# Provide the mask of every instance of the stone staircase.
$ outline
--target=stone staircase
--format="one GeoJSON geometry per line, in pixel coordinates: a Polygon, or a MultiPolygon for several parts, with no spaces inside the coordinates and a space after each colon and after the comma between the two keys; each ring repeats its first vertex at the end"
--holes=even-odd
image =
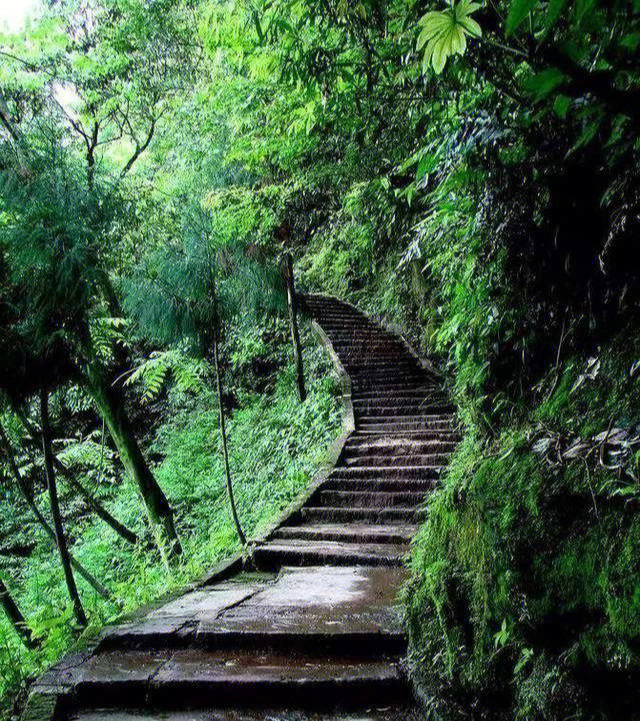
{"type": "Polygon", "coordinates": [[[335,467],[314,488],[306,500],[263,540],[257,543],[243,571],[233,564],[213,579],[118,626],[108,628],[81,652],[63,660],[34,684],[22,721],[151,721],[386,721],[418,718],[403,669],[406,642],[396,607],[396,595],[407,574],[403,566],[413,536],[424,516],[424,501],[457,442],[453,411],[434,374],[425,368],[400,338],[380,327],[348,303],[322,296],[305,296],[303,304],[316,323],[344,377],[353,430],[345,438],[335,467]]]}

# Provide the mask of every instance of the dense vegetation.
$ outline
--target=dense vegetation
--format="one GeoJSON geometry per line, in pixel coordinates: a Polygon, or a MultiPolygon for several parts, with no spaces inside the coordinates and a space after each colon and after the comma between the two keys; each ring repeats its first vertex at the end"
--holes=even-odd
{"type": "MultiPolygon", "coordinates": [[[[244,443],[255,412],[261,420],[251,444],[255,464],[272,455],[266,447],[297,419],[280,461],[284,465],[309,431],[309,450],[281,488],[282,502],[301,486],[337,419],[316,358],[316,386],[306,406],[294,404],[292,372],[282,369],[283,329],[265,320],[279,305],[279,287],[272,271],[283,248],[292,250],[302,287],[336,293],[396,323],[440,364],[458,408],[463,440],[440,489],[428,501],[428,518],[414,546],[412,577],[404,596],[415,684],[431,718],[619,719],[633,715],[640,686],[639,388],[638,286],[640,63],[640,4],[635,0],[490,0],[483,2],[296,0],[64,0],[46,4],[46,12],[19,37],[3,37],[0,118],[4,130],[0,243],[0,350],[10,370],[3,377],[4,475],[11,479],[11,451],[19,453],[20,475],[38,497],[50,472],[39,451],[49,397],[56,453],[139,539],[132,554],[124,538],[105,538],[97,519],[71,549],[106,584],[120,603],[84,601],[92,623],[142,599],[129,580],[148,573],[145,595],[196,572],[232,548],[232,525],[211,533],[210,503],[221,496],[222,465],[210,471],[214,403],[208,389],[218,339],[227,357],[225,402],[233,412],[229,445],[244,443]],[[118,458],[142,491],[157,549],[151,552],[135,492],[122,481],[118,458]],[[211,537],[211,546],[188,542],[184,530],[211,537]]],[[[36,635],[48,639],[40,656],[54,657],[67,643],[73,627],[59,560],[39,542],[29,559],[7,563],[2,572],[36,635]]],[[[85,525],[87,508],[76,488],[61,497],[71,541],[85,525]]],[[[34,536],[12,511],[22,546],[34,536]]],[[[16,654],[20,642],[6,624],[7,654],[16,654]]],[[[5,503],[20,504],[7,484],[5,503]]]]}

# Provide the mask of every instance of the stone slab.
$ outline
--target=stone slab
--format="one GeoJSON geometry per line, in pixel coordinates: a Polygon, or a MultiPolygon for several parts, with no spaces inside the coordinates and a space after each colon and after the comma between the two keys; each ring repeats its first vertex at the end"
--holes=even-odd
{"type": "Polygon", "coordinates": [[[282,569],[276,582],[237,606],[222,613],[213,623],[200,622],[198,633],[235,632],[270,634],[286,633],[307,634],[348,634],[352,633],[393,634],[403,633],[395,605],[397,594],[406,577],[406,570],[399,568],[357,567],[321,567],[282,569]]]}
{"type": "Polygon", "coordinates": [[[176,712],[145,712],[97,711],[79,712],[70,717],[69,721],[417,721],[422,718],[413,707],[392,707],[388,708],[366,710],[356,713],[309,713],[278,709],[255,711],[239,711],[234,709],[176,712]]]}
{"type": "Polygon", "coordinates": [[[226,581],[214,586],[195,590],[183,596],[177,598],[157,608],[138,620],[107,629],[102,636],[100,649],[112,648],[119,644],[139,645],[145,643],[149,644],[155,641],[168,643],[172,637],[177,638],[182,635],[188,635],[195,630],[199,621],[213,621],[223,610],[238,604],[263,589],[275,577],[265,574],[243,574],[235,581],[226,581]]]}

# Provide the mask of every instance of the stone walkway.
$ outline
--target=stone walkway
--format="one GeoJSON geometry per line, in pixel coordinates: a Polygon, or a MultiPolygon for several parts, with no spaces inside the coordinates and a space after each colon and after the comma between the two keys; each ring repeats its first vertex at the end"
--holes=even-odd
{"type": "Polygon", "coordinates": [[[306,501],[253,549],[251,561],[230,578],[199,587],[124,624],[106,629],[90,648],[57,664],[35,683],[22,721],[132,721],[136,719],[180,721],[379,721],[417,718],[402,662],[407,645],[396,607],[396,595],[407,575],[402,564],[424,512],[420,509],[456,442],[452,411],[433,376],[398,337],[378,326],[352,306],[332,298],[307,295],[305,302],[344,377],[353,431],[344,439],[336,467],[312,489],[306,501]]]}

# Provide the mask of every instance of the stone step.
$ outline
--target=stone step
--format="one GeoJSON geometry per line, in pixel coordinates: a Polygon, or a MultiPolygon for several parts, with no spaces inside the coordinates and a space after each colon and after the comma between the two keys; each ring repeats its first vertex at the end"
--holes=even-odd
{"type": "Polygon", "coordinates": [[[381,331],[375,328],[369,328],[347,323],[322,324],[322,328],[324,332],[330,340],[344,343],[352,345],[365,342],[386,343],[392,343],[394,348],[403,349],[406,354],[408,350],[392,335],[381,331]]]}
{"type": "Polygon", "coordinates": [[[447,424],[452,424],[455,417],[453,413],[442,412],[444,413],[420,413],[392,416],[388,421],[382,420],[376,415],[366,416],[359,417],[359,424],[373,424],[388,423],[393,425],[407,423],[421,423],[425,424],[434,423],[447,424]]]}
{"type": "Polygon", "coordinates": [[[394,357],[412,357],[405,347],[401,344],[385,338],[373,338],[369,336],[362,338],[358,338],[350,337],[348,340],[329,332],[328,337],[337,352],[346,358],[355,355],[360,354],[369,358],[387,355],[394,357]]]}
{"type": "Polygon", "coordinates": [[[379,390],[375,389],[365,390],[352,394],[354,400],[382,399],[391,398],[389,399],[404,398],[417,398],[426,399],[431,398],[440,401],[447,396],[432,387],[409,385],[399,387],[394,390],[379,390]]]}
{"type": "Polygon", "coordinates": [[[352,391],[352,402],[361,406],[406,406],[409,413],[414,413],[416,409],[435,406],[448,409],[451,413],[453,408],[451,401],[443,395],[426,392],[419,386],[410,386],[401,390],[389,391],[379,391],[372,387],[366,390],[352,391]]]}
{"type": "Polygon", "coordinates": [[[336,468],[328,474],[327,480],[337,480],[372,479],[401,480],[415,479],[428,480],[439,478],[443,465],[428,465],[424,466],[408,465],[403,466],[399,465],[391,465],[385,464],[378,466],[342,467],[336,468]]]}
{"type": "Polygon", "coordinates": [[[415,524],[405,524],[371,525],[363,523],[314,523],[305,525],[285,526],[281,527],[273,534],[273,538],[347,542],[352,543],[365,543],[408,544],[420,527],[415,524]]]}
{"type": "Polygon", "coordinates": [[[446,428],[419,429],[415,430],[388,432],[377,432],[359,430],[353,431],[346,444],[356,446],[362,443],[366,444],[378,442],[401,443],[403,442],[440,441],[455,445],[459,442],[460,436],[456,430],[446,428]]]}
{"type": "Polygon", "coordinates": [[[235,651],[232,655],[223,650],[213,651],[186,649],[168,653],[130,652],[105,652],[89,660],[74,688],[75,708],[105,706],[114,710],[119,707],[147,710],[155,708],[183,710],[187,706],[196,707],[233,705],[241,709],[267,707],[283,702],[290,708],[326,709],[338,705],[354,708],[366,697],[372,704],[404,702],[407,698],[406,683],[396,663],[389,659],[371,660],[348,656],[343,658],[268,652],[235,651]]]}
{"type": "Polygon", "coordinates": [[[427,414],[432,415],[451,412],[451,406],[442,404],[440,406],[432,401],[424,401],[420,399],[413,401],[402,398],[395,403],[389,399],[382,402],[376,401],[370,401],[352,400],[354,410],[358,415],[367,416],[403,416],[410,415],[412,412],[416,414],[427,414]]]}
{"type": "Polygon", "coordinates": [[[362,393],[370,393],[404,391],[422,391],[430,381],[423,379],[417,380],[407,380],[397,379],[391,382],[387,381],[373,384],[368,382],[355,382],[352,378],[351,387],[352,394],[356,396],[362,393]]]}
{"type": "Polygon", "coordinates": [[[397,376],[391,379],[378,379],[373,383],[371,379],[351,377],[351,391],[356,394],[360,392],[382,392],[400,390],[421,390],[430,382],[427,377],[407,378],[403,375],[402,377],[397,376]]]}
{"type": "Polygon", "coordinates": [[[371,441],[365,437],[354,440],[350,439],[346,442],[344,449],[345,455],[350,458],[362,455],[388,455],[401,462],[404,456],[419,453],[452,453],[458,445],[456,441],[437,438],[419,439],[413,439],[402,437],[379,436],[371,441]]]}
{"type": "Polygon", "coordinates": [[[405,346],[391,336],[365,331],[345,331],[329,328],[323,328],[326,335],[333,345],[344,351],[351,349],[356,350],[368,350],[372,356],[381,351],[394,351],[400,354],[408,357],[412,357],[405,346]]]}
{"type": "Polygon", "coordinates": [[[433,489],[437,480],[403,479],[405,480],[377,478],[357,478],[355,479],[338,479],[326,481],[322,486],[322,490],[355,491],[403,492],[406,491],[413,491],[420,492],[424,494],[433,489]]]}
{"type": "Polygon", "coordinates": [[[354,361],[345,357],[342,362],[344,368],[349,374],[378,373],[393,371],[404,376],[406,374],[412,375],[418,372],[423,373],[422,368],[414,361],[409,358],[403,357],[398,358],[389,359],[378,362],[370,362],[354,361]]]}
{"type": "Polygon", "coordinates": [[[372,350],[371,346],[366,343],[353,344],[353,349],[351,353],[349,352],[350,344],[339,344],[341,351],[345,359],[350,358],[361,361],[392,360],[399,357],[416,359],[412,355],[408,353],[406,348],[399,344],[383,344],[384,347],[376,347],[372,350]]]}
{"type": "Polygon", "coordinates": [[[400,435],[404,435],[408,433],[420,433],[438,431],[450,432],[453,424],[448,421],[423,421],[417,420],[412,422],[404,420],[398,423],[392,416],[386,419],[362,421],[360,418],[356,424],[358,434],[378,436],[382,434],[389,436],[396,434],[400,435]]]}
{"type": "Polygon", "coordinates": [[[425,501],[425,495],[418,491],[395,491],[337,490],[322,490],[314,498],[314,502],[319,502],[322,506],[333,507],[385,508],[402,506],[409,507],[416,507],[425,501]]]}
{"type": "Polygon", "coordinates": [[[437,453],[424,453],[406,454],[396,458],[391,455],[382,454],[374,455],[345,455],[343,462],[346,467],[351,468],[374,467],[378,468],[389,464],[393,471],[398,466],[404,467],[415,466],[419,467],[432,466],[440,466],[445,465],[449,458],[449,453],[435,452],[437,453]]]}
{"type": "Polygon", "coordinates": [[[373,321],[366,316],[348,310],[346,311],[341,310],[336,312],[332,312],[322,311],[313,313],[313,320],[323,327],[330,325],[337,325],[347,323],[354,325],[358,325],[377,330],[381,330],[373,321]]]}
{"type": "Polygon", "coordinates": [[[389,522],[398,522],[415,523],[424,519],[426,513],[421,509],[399,507],[382,509],[368,508],[307,507],[306,507],[300,510],[301,518],[313,522],[319,521],[338,522],[364,521],[374,524],[381,524],[389,522]]]}
{"type": "Polygon", "coordinates": [[[254,549],[253,558],[256,567],[262,570],[271,570],[286,566],[315,566],[324,564],[334,566],[378,566],[401,567],[409,549],[408,544],[374,543],[353,543],[321,540],[315,541],[303,539],[274,539],[254,549]]]}
{"type": "Polygon", "coordinates": [[[370,354],[366,357],[362,357],[358,358],[346,355],[344,355],[344,362],[347,367],[356,369],[360,367],[368,369],[371,368],[388,368],[394,365],[410,368],[421,368],[420,364],[411,356],[405,353],[398,353],[384,357],[380,357],[375,354],[370,354]]]}
{"type": "Polygon", "coordinates": [[[147,711],[136,709],[115,710],[103,709],[95,710],[89,709],[76,711],[67,717],[68,721],[401,721],[421,721],[423,717],[414,705],[394,705],[381,708],[367,708],[366,712],[334,711],[320,712],[297,710],[293,713],[288,705],[257,710],[246,709],[244,710],[215,708],[195,709],[188,711],[147,711]]]}
{"type": "Polygon", "coordinates": [[[394,364],[391,364],[384,368],[364,368],[350,372],[352,382],[356,383],[364,378],[375,378],[381,381],[391,379],[394,383],[398,383],[398,378],[402,378],[403,382],[414,382],[419,381],[426,382],[427,377],[425,372],[417,366],[411,368],[403,367],[397,368],[401,365],[399,361],[394,364]]]}

